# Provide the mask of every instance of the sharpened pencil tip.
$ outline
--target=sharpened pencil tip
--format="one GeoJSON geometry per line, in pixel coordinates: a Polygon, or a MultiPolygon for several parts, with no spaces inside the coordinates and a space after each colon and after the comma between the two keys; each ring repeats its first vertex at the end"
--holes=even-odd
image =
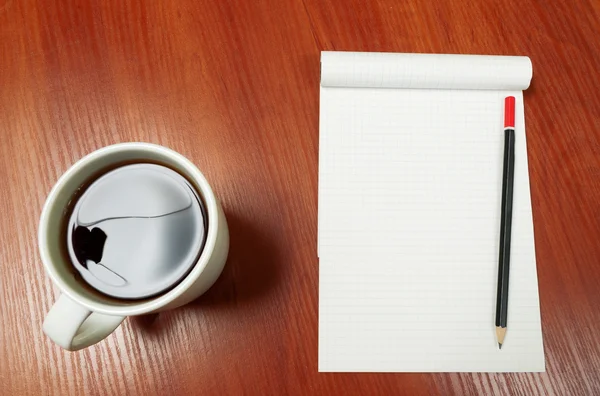
{"type": "Polygon", "coordinates": [[[502,347],[503,343],[505,339],[506,331],[506,327],[496,327],[496,336],[499,348],[500,350],[502,347]]]}

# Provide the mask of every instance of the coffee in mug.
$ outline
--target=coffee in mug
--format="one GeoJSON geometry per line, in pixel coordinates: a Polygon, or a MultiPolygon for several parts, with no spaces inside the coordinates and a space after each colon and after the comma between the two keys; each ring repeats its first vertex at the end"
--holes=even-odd
{"type": "Polygon", "coordinates": [[[137,163],[117,167],[84,185],[72,200],[74,204],[72,211],[66,215],[67,223],[65,229],[66,249],[76,274],[85,282],[98,291],[112,297],[128,299],[146,298],[167,291],[187,275],[197,260],[205,243],[207,219],[203,203],[194,186],[182,175],[163,165],[151,163],[137,163]]]}

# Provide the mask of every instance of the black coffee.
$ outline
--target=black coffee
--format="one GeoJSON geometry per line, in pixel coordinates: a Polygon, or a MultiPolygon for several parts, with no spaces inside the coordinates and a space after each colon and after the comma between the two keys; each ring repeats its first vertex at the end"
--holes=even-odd
{"type": "Polygon", "coordinates": [[[164,292],[179,283],[190,271],[201,253],[206,238],[206,215],[202,201],[195,188],[183,176],[167,167],[155,164],[141,163],[122,166],[110,171],[91,183],[78,198],[68,220],[66,238],[68,255],[74,267],[86,283],[98,291],[115,298],[134,299],[145,298],[164,292]]]}

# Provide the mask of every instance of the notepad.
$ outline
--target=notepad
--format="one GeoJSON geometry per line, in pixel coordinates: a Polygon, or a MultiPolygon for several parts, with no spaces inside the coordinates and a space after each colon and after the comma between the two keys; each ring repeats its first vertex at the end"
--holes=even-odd
{"type": "Polygon", "coordinates": [[[319,264],[319,372],[536,372],[545,370],[527,159],[523,93],[532,79],[532,65],[528,57],[334,52],[321,53],[318,244],[319,264]],[[503,349],[499,351],[495,335],[495,311],[498,262],[503,154],[503,99],[510,94],[516,98],[516,149],[508,329],[503,349]]]}

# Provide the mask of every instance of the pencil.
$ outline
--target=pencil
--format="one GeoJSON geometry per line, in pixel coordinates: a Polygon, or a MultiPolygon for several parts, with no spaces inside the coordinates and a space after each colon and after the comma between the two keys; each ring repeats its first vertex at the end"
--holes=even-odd
{"type": "Polygon", "coordinates": [[[502,182],[501,224],[500,231],[498,278],[496,310],[496,334],[499,348],[501,349],[504,342],[507,329],[508,300],[509,284],[510,258],[511,232],[513,197],[514,173],[515,151],[515,99],[513,96],[505,97],[504,120],[504,132],[505,136],[504,143],[503,175],[502,182]]]}

